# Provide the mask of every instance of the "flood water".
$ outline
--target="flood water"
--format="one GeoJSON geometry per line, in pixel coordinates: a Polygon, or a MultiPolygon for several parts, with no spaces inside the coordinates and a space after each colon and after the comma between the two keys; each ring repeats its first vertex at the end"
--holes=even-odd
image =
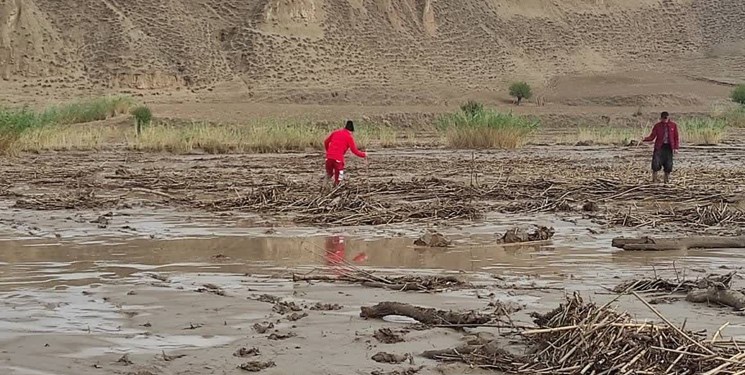
{"type": "Polygon", "coordinates": [[[732,249],[655,252],[625,252],[609,247],[613,235],[590,235],[586,228],[568,223],[557,222],[559,234],[549,244],[504,246],[496,244],[495,228],[476,226],[452,231],[453,246],[448,248],[430,248],[414,246],[412,232],[398,231],[345,234],[296,234],[291,237],[280,235],[234,235],[186,238],[158,239],[143,238],[123,239],[101,238],[60,241],[53,239],[17,239],[0,241],[0,290],[7,292],[20,288],[59,288],[111,282],[144,272],[185,273],[273,274],[315,271],[330,272],[341,262],[361,267],[380,269],[487,273],[499,276],[527,276],[548,281],[575,279],[591,284],[615,283],[614,279],[657,271],[676,270],[695,274],[696,270],[711,270],[745,264],[745,252],[732,249]]]}
{"type": "MultiPolygon", "coordinates": [[[[186,331],[182,326],[167,327],[157,334],[143,333],[142,327],[123,324],[135,314],[156,318],[161,310],[192,309],[190,316],[209,315],[194,289],[206,283],[214,283],[239,300],[246,301],[245,295],[251,292],[292,292],[294,288],[287,278],[292,273],[322,272],[332,275],[345,267],[361,267],[382,272],[467,273],[479,280],[499,279],[508,284],[545,288],[603,292],[630,277],[652,277],[656,273],[665,277],[700,277],[709,272],[724,272],[745,263],[745,253],[738,250],[697,250],[670,252],[622,252],[610,247],[611,238],[619,234],[590,234],[589,223],[554,220],[544,222],[555,227],[557,233],[552,241],[538,245],[499,246],[495,239],[516,220],[441,229],[454,243],[450,248],[426,248],[412,245],[421,229],[402,227],[378,228],[347,228],[338,232],[313,229],[285,228],[265,233],[265,229],[246,230],[210,228],[201,232],[188,228],[173,230],[167,238],[152,238],[149,234],[126,236],[86,236],[79,232],[63,232],[62,236],[22,237],[8,232],[0,243],[0,341],[5,349],[30,344],[40,347],[45,342],[61,340],[56,357],[82,361],[109,355],[136,354],[153,355],[162,351],[216,348],[241,339],[253,320],[263,318],[262,314],[244,310],[239,306],[208,334],[186,331]],[[164,301],[148,296],[163,289],[188,291],[184,301],[164,301]],[[102,297],[112,287],[121,299],[127,290],[136,291],[140,300],[116,303],[102,297]],[[168,278],[167,286],[158,286],[153,274],[168,278]],[[74,345],[64,345],[65,339],[74,345]]],[[[22,365],[0,365],[3,374],[53,374],[30,359],[22,365]]],[[[499,297],[524,303],[545,304],[541,297],[504,294],[499,297]]],[[[470,296],[455,294],[453,304],[482,302],[470,296]]],[[[745,326],[734,324],[729,328],[735,334],[745,333],[745,326]]],[[[691,314],[690,310],[667,310],[671,313],[691,314]]],[[[225,302],[225,311],[235,302],[225,302]]],[[[169,321],[169,315],[159,321],[169,321]]]]}

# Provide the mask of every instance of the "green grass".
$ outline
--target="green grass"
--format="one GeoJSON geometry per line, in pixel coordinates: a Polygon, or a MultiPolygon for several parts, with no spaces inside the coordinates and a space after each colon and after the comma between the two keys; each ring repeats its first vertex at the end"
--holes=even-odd
{"type": "Polygon", "coordinates": [[[42,128],[54,125],[67,125],[84,123],[106,119],[121,114],[127,113],[134,103],[130,97],[112,96],[78,101],[60,105],[47,107],[41,110],[34,110],[28,107],[14,108],[0,107],[0,154],[12,154],[18,151],[16,147],[25,133],[31,131],[40,132],[42,128]]]}
{"type": "MultiPolygon", "coordinates": [[[[145,151],[180,153],[189,153],[201,151],[213,154],[240,153],[273,153],[314,150],[319,151],[323,149],[323,142],[328,133],[338,127],[332,125],[303,122],[264,120],[249,124],[235,125],[226,125],[203,123],[195,123],[183,125],[155,124],[142,130],[142,134],[137,138],[128,139],[129,148],[145,151]]],[[[355,139],[359,148],[384,147],[397,143],[397,134],[389,127],[366,124],[358,124],[355,139]]]]}
{"type": "Polygon", "coordinates": [[[539,122],[522,116],[490,110],[484,110],[474,114],[469,114],[462,111],[441,116],[437,121],[437,128],[444,137],[447,144],[450,148],[467,149],[484,149],[495,148],[512,149],[520,147],[525,143],[533,131],[539,126],[539,122]]]}
{"type": "Polygon", "coordinates": [[[728,125],[727,121],[721,118],[701,117],[703,118],[692,118],[684,119],[679,122],[681,141],[689,144],[710,145],[715,145],[721,142],[726,133],[726,129],[728,125]]]}

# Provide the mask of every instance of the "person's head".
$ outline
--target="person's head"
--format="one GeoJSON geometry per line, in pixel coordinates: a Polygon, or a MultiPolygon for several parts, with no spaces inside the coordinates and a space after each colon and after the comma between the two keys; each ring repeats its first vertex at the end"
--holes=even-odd
{"type": "Polygon", "coordinates": [[[660,120],[663,122],[667,122],[669,118],[669,113],[666,111],[661,113],[660,120]]]}
{"type": "Polygon", "coordinates": [[[353,121],[349,120],[347,120],[345,125],[345,129],[351,132],[354,132],[354,125],[353,121]]]}

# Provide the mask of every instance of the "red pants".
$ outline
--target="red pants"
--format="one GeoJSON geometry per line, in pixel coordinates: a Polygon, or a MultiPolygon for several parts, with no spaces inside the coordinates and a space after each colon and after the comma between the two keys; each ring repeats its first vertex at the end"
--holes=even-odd
{"type": "Polygon", "coordinates": [[[328,178],[334,178],[334,185],[338,185],[340,181],[340,178],[343,173],[344,169],[344,161],[340,161],[332,159],[326,159],[325,167],[326,169],[326,173],[328,178]]]}

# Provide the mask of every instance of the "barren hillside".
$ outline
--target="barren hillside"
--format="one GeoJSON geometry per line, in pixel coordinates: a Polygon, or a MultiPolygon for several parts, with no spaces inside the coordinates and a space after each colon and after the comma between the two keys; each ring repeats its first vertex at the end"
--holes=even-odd
{"type": "Polygon", "coordinates": [[[741,0],[216,0],[0,0],[0,86],[30,94],[78,90],[136,89],[163,92],[229,92],[255,100],[317,103],[358,102],[386,104],[436,102],[476,92],[484,94],[503,89],[503,82],[524,77],[547,91],[561,85],[561,76],[604,74],[625,71],[651,71],[727,81],[745,80],[745,3],[741,0]]]}

